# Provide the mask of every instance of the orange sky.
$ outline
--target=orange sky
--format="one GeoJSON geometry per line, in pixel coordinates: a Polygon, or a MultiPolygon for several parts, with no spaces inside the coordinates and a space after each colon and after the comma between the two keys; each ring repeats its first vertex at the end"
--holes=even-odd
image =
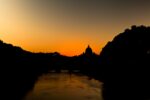
{"type": "MultiPolygon", "coordinates": [[[[131,1],[129,6],[127,1],[121,6],[116,7],[116,3],[109,3],[113,1],[108,2],[104,0],[100,1],[96,0],[78,1],[69,0],[64,0],[64,3],[60,0],[56,1],[56,0],[15,0],[0,0],[0,14],[1,12],[0,21],[0,39],[5,42],[10,43],[14,45],[19,46],[26,50],[34,52],[54,52],[56,51],[62,54],[70,56],[81,54],[89,44],[92,47],[93,51],[99,54],[102,48],[108,41],[112,40],[114,36],[121,32],[125,29],[130,27],[132,25],[149,25],[150,12],[149,11],[149,2],[147,2],[147,5],[139,2],[140,6],[134,5],[131,1]],[[128,7],[126,10],[123,6],[128,7]],[[138,14],[137,12],[138,9],[138,14]]],[[[121,5],[121,2],[117,2],[120,4],[121,5]]]]}

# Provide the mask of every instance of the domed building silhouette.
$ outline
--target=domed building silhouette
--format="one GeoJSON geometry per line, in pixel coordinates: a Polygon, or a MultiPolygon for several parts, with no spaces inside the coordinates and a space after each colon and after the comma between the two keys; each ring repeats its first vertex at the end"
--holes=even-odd
{"type": "Polygon", "coordinates": [[[90,46],[88,44],[88,46],[85,51],[85,55],[90,56],[94,53],[93,52],[90,46]]]}

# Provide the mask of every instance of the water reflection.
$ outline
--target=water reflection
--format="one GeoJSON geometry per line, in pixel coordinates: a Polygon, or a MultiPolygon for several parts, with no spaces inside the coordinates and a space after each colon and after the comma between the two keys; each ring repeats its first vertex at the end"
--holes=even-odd
{"type": "Polygon", "coordinates": [[[71,75],[65,72],[61,73],[51,73],[44,75],[41,76],[35,84],[34,89],[28,93],[24,100],[102,100],[101,89],[102,83],[96,80],[92,79],[89,78],[89,77],[77,74],[71,74],[71,75]]]}

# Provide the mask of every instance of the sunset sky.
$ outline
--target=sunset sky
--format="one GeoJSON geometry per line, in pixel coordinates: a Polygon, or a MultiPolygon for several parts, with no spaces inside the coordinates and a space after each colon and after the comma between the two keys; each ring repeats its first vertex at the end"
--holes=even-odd
{"type": "Polygon", "coordinates": [[[99,54],[102,48],[108,41],[112,40],[114,36],[121,32],[125,29],[130,27],[132,25],[150,25],[150,0],[0,0],[0,39],[5,42],[10,43],[14,45],[19,46],[26,50],[34,52],[54,52],[56,51],[69,56],[81,54],[89,44],[92,47],[93,51],[99,54]]]}

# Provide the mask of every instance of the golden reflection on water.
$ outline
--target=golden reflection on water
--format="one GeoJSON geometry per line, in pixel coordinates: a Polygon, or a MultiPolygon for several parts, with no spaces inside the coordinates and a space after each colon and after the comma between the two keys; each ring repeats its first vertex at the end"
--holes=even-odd
{"type": "Polygon", "coordinates": [[[86,76],[74,74],[68,75],[70,74],[64,73],[48,73],[50,74],[42,75],[35,84],[34,89],[28,93],[24,100],[102,100],[101,90],[102,86],[102,83],[99,81],[92,79],[90,79],[86,76]]]}

